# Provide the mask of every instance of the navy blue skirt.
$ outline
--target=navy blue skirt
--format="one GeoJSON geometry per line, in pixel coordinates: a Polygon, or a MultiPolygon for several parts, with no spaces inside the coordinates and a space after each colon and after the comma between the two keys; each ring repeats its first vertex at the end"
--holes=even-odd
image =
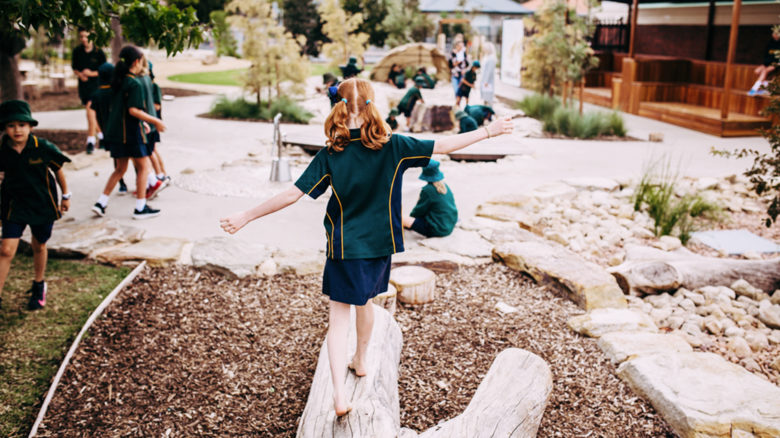
{"type": "Polygon", "coordinates": [[[391,265],[391,256],[366,259],[355,259],[337,260],[327,259],[323,274],[323,293],[329,296],[331,300],[353,305],[365,305],[369,299],[387,291],[391,265]]]}

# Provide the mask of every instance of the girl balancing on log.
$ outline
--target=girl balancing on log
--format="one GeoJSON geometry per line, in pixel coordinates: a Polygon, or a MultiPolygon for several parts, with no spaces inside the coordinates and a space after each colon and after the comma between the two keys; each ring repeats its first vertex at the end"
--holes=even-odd
{"type": "Polygon", "coordinates": [[[347,368],[347,338],[351,304],[356,307],[357,348],[349,367],[357,376],[366,376],[366,355],[373,325],[373,309],[369,302],[371,298],[387,290],[392,254],[403,251],[401,196],[402,175],[409,167],[422,167],[428,164],[432,154],[447,154],[487,138],[512,132],[512,125],[508,118],[499,119],[479,130],[434,140],[421,140],[392,133],[373,101],[374,93],[369,81],[353,77],[341,83],[337,89],[341,100],[333,108],[325,123],[326,148],[318,152],[294,186],[251,209],[220,219],[221,227],[232,235],[248,223],[293,204],[305,194],[315,199],[331,187],[332,195],[327,205],[324,220],[327,248],[327,259],[323,274],[322,291],[330,297],[327,345],[334,395],[334,408],[337,416],[343,416],[352,408],[346,396],[344,387],[347,368]]]}

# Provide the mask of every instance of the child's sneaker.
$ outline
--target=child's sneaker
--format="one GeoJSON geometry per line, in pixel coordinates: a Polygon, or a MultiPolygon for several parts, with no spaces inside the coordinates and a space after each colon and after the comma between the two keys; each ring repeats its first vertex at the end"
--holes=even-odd
{"type": "Polygon", "coordinates": [[[161,181],[157,180],[153,186],[147,188],[146,195],[146,199],[149,200],[153,199],[160,192],[163,185],[161,181]]]}
{"type": "Polygon", "coordinates": [[[47,286],[45,282],[41,282],[39,286],[33,281],[33,287],[27,292],[31,293],[31,297],[28,306],[28,310],[36,310],[40,309],[44,307],[46,303],[46,298],[47,286]]]}
{"type": "Polygon", "coordinates": [[[145,205],[143,210],[139,211],[140,210],[134,210],[133,219],[140,220],[156,217],[160,214],[160,210],[151,208],[149,205],[145,205]]]}
{"type": "Polygon", "coordinates": [[[86,153],[90,156],[93,152],[95,148],[95,147],[94,143],[88,142],[86,145],[86,153]]]}
{"type": "Polygon", "coordinates": [[[748,96],[755,96],[758,92],[758,90],[756,89],[752,89],[748,91],[748,96]]]}
{"type": "Polygon", "coordinates": [[[118,194],[120,195],[124,195],[128,193],[128,188],[123,179],[120,179],[119,184],[118,194]]]}
{"type": "Polygon", "coordinates": [[[99,202],[96,202],[93,206],[91,210],[98,216],[102,217],[106,215],[105,214],[106,207],[102,206],[99,202]]]}

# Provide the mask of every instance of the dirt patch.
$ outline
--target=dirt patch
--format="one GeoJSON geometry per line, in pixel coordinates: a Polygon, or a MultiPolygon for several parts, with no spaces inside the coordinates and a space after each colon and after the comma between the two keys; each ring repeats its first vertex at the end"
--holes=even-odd
{"type": "MultiPolygon", "coordinates": [[[[294,436],[298,419],[306,403],[319,350],[326,331],[327,299],[320,292],[320,276],[234,280],[181,267],[148,269],[123,292],[95,325],[75,356],[50,407],[41,436],[128,436],[294,436]]],[[[462,267],[456,272],[438,275],[436,303],[417,307],[400,307],[396,316],[404,334],[399,383],[402,425],[422,431],[463,411],[498,352],[511,346],[525,348],[549,361],[554,377],[554,389],[538,435],[542,437],[586,435],[610,437],[674,436],[652,407],[634,394],[614,376],[614,367],[603,357],[593,340],[581,337],[565,327],[566,318],[581,311],[570,302],[534,284],[525,277],[496,263],[483,267],[462,267]],[[516,314],[502,315],[493,308],[499,299],[520,309],[516,314]]]]}
{"type": "MultiPolygon", "coordinates": [[[[32,112],[68,110],[83,110],[84,108],[78,95],[77,88],[66,88],[62,93],[56,93],[49,91],[43,91],[39,98],[29,101],[32,112]]],[[[171,95],[175,97],[185,97],[201,95],[204,93],[196,91],[184,89],[162,87],[161,91],[163,95],[171,95]]]]}
{"type": "Polygon", "coordinates": [[[59,149],[70,154],[82,152],[86,150],[86,144],[87,130],[73,130],[51,129],[41,129],[35,128],[32,134],[49,141],[56,145],[59,149]]]}

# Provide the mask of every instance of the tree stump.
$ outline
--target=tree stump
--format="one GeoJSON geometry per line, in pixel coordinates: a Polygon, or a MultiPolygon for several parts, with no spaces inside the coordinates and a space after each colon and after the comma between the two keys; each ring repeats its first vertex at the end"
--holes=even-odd
{"type": "MultiPolygon", "coordinates": [[[[552,389],[552,375],[547,363],[537,355],[518,348],[511,348],[501,352],[496,358],[465,411],[456,417],[431,428],[420,434],[418,438],[440,438],[511,437],[535,437],[552,389]]],[[[405,431],[408,437],[414,436],[405,431]]]]}
{"type": "MultiPolygon", "coordinates": [[[[367,373],[365,377],[357,378],[352,372],[348,372],[345,387],[353,410],[341,418],[336,418],[333,406],[333,391],[326,342],[323,342],[307,403],[300,420],[297,434],[298,438],[349,437],[357,437],[396,438],[400,433],[400,410],[397,384],[402,336],[400,328],[388,312],[378,306],[374,306],[374,325],[367,355],[367,373]]],[[[351,313],[351,318],[348,345],[350,358],[354,353],[356,344],[355,321],[354,308],[351,313]]]]}
{"type": "Polygon", "coordinates": [[[439,132],[452,130],[455,126],[452,110],[452,106],[448,105],[437,105],[418,102],[413,109],[410,119],[410,126],[411,131],[416,133],[421,132],[439,132]]]}
{"type": "Polygon", "coordinates": [[[624,293],[639,294],[655,294],[660,292],[676,290],[682,287],[692,290],[704,286],[729,286],[737,280],[742,279],[769,294],[780,287],[780,258],[765,260],[745,260],[725,259],[701,256],[684,249],[671,252],[640,246],[628,247],[624,263],[608,270],[617,280],[624,293]]]}
{"type": "Polygon", "coordinates": [[[388,290],[385,292],[380,294],[373,298],[373,303],[378,306],[384,308],[392,316],[394,315],[396,310],[396,306],[397,290],[392,284],[388,284],[388,290]]]}
{"type": "Polygon", "coordinates": [[[394,285],[397,290],[397,297],[400,302],[407,304],[422,304],[430,302],[435,299],[435,274],[431,271],[425,268],[418,266],[402,266],[391,270],[390,277],[390,282],[394,285]]]}

